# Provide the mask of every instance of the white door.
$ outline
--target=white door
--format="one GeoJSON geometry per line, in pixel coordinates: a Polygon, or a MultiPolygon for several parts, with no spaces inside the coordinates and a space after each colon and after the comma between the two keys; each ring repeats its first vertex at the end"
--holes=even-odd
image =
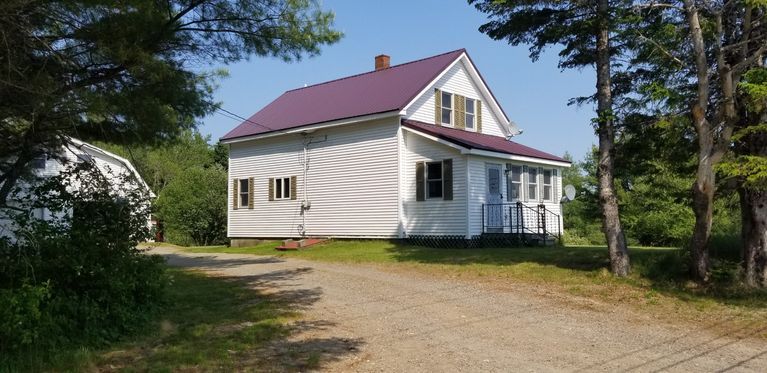
{"type": "Polygon", "coordinates": [[[502,167],[498,164],[487,164],[487,185],[486,208],[485,215],[487,232],[503,232],[503,197],[501,191],[501,183],[502,167]]]}

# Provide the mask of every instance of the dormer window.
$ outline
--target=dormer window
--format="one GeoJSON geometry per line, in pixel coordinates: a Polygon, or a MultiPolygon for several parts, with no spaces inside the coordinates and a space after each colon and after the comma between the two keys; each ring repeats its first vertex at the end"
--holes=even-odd
{"type": "Polygon", "coordinates": [[[475,130],[475,120],[476,104],[476,100],[468,98],[465,98],[465,129],[475,130]]]}
{"type": "Polygon", "coordinates": [[[442,124],[447,125],[452,125],[453,99],[453,94],[445,92],[442,92],[441,103],[442,106],[441,117],[442,124]]]}

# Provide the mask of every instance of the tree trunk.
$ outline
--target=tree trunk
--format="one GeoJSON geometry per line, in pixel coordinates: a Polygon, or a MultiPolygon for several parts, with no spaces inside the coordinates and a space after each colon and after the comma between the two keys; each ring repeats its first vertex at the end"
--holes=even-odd
{"type": "Polygon", "coordinates": [[[714,134],[707,118],[709,91],[708,64],[703,35],[698,13],[694,0],[684,0],[684,6],[687,18],[695,63],[697,79],[697,96],[691,110],[693,124],[698,138],[698,163],[696,179],[693,185],[693,208],[696,220],[694,226],[690,249],[691,257],[690,273],[694,280],[703,283],[709,281],[710,265],[708,249],[713,213],[713,200],[715,184],[715,176],[713,170],[714,160],[712,156],[714,149],[714,134]]]}
{"type": "Polygon", "coordinates": [[[710,237],[713,217],[713,203],[715,187],[715,179],[710,154],[710,141],[707,145],[705,136],[699,136],[699,158],[696,179],[693,185],[693,210],[695,217],[695,221],[690,249],[691,257],[690,271],[691,275],[696,281],[704,283],[709,281],[710,263],[708,245],[710,237]]]}
{"type": "Polygon", "coordinates": [[[742,217],[742,238],[743,242],[742,263],[744,280],[749,287],[756,287],[767,288],[767,191],[741,188],[739,191],[742,217]]]}
{"type": "Polygon", "coordinates": [[[610,37],[609,32],[609,0],[599,0],[597,12],[598,22],[596,51],[597,55],[596,63],[597,77],[597,111],[598,119],[597,130],[599,141],[599,162],[598,167],[599,189],[599,202],[602,213],[603,227],[607,242],[611,271],[614,275],[622,277],[627,276],[630,270],[629,256],[624,233],[621,226],[618,203],[614,183],[614,150],[615,136],[614,117],[612,109],[610,37]]]}

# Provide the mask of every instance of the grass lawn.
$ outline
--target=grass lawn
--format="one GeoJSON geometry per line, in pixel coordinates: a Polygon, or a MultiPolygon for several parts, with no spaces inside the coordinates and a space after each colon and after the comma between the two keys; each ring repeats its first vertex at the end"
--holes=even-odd
{"type": "Polygon", "coordinates": [[[320,355],[291,349],[290,345],[285,343],[277,351],[269,342],[278,343],[292,332],[288,322],[299,316],[291,310],[291,304],[281,299],[273,299],[248,288],[247,284],[239,280],[207,276],[198,272],[170,269],[173,280],[168,292],[168,304],[163,313],[142,333],[127,338],[122,342],[101,350],[82,349],[75,351],[60,351],[45,366],[21,365],[19,370],[50,371],[116,371],[135,372],[210,371],[239,371],[256,368],[261,371],[299,371],[316,368],[320,362],[320,355]]]}
{"type": "Polygon", "coordinates": [[[732,263],[723,265],[714,274],[715,282],[712,286],[701,288],[686,280],[685,253],[680,249],[636,247],[631,248],[632,274],[628,279],[616,279],[609,274],[606,248],[585,246],[463,249],[437,249],[413,246],[393,241],[351,241],[339,240],[313,246],[305,250],[281,252],[274,250],[279,242],[267,242],[254,247],[234,248],[222,246],[182,248],[190,252],[210,252],[243,253],[332,262],[375,264],[393,270],[407,269],[432,274],[482,281],[502,287],[524,288],[592,306],[595,300],[607,309],[615,304],[631,307],[660,319],[724,325],[743,324],[755,330],[762,330],[760,337],[767,337],[767,293],[746,290],[737,284],[736,266],[732,263]]]}

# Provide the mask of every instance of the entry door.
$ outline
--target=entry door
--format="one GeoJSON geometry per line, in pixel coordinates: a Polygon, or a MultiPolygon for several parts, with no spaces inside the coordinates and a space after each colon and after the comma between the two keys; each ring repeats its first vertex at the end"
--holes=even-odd
{"type": "Polygon", "coordinates": [[[503,232],[503,205],[502,207],[503,197],[501,191],[501,181],[502,169],[500,164],[487,164],[487,189],[486,206],[487,232],[503,232]]]}

